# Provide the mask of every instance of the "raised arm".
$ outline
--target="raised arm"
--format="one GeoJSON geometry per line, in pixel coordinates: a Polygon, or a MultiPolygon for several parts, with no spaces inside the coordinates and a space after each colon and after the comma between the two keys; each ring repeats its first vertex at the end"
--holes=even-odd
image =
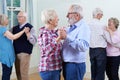
{"type": "Polygon", "coordinates": [[[17,39],[24,33],[26,28],[24,29],[20,32],[15,34],[13,34],[9,31],[8,30],[4,33],[4,37],[5,36],[9,39],[13,40],[17,39]]]}
{"type": "Polygon", "coordinates": [[[31,30],[29,29],[25,31],[27,38],[28,39],[30,43],[34,45],[37,41],[35,34],[35,30],[32,28],[31,30]]]}

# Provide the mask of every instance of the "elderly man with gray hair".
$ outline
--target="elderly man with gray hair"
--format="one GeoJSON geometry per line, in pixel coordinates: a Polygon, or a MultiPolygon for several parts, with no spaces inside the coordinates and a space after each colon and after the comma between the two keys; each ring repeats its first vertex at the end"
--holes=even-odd
{"type": "Polygon", "coordinates": [[[90,46],[90,50],[89,54],[90,54],[91,70],[91,80],[104,80],[105,76],[106,59],[106,51],[107,43],[104,37],[104,35],[105,25],[99,20],[101,19],[103,15],[103,11],[99,8],[96,8],[93,12],[93,20],[90,21],[89,24],[91,31],[90,46]]]}
{"type": "Polygon", "coordinates": [[[65,80],[83,80],[83,79],[86,69],[85,60],[86,62],[86,52],[89,48],[90,36],[90,31],[89,27],[86,23],[83,18],[82,9],[82,7],[80,5],[74,4],[70,6],[69,10],[67,15],[68,21],[70,25],[66,30],[67,35],[64,39],[62,54],[63,54],[63,58],[64,62],[63,67],[63,75],[65,80]]]}
{"type": "Polygon", "coordinates": [[[13,26],[13,34],[15,34],[19,32],[25,28],[23,27],[27,27],[30,28],[26,31],[25,32],[21,37],[13,41],[13,43],[15,51],[16,56],[15,65],[16,72],[17,76],[17,80],[29,80],[28,72],[29,72],[30,57],[33,49],[33,45],[36,43],[37,39],[36,39],[34,27],[29,23],[27,21],[27,15],[24,11],[20,11],[17,16],[18,22],[18,26],[17,24],[14,28],[13,26]]]}

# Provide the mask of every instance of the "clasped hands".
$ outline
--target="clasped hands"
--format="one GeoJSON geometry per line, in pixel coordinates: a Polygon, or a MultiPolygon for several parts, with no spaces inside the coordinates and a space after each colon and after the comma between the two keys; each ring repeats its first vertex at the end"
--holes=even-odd
{"type": "Polygon", "coordinates": [[[30,35],[30,28],[29,27],[25,27],[24,30],[25,33],[28,39],[29,39],[30,35]]]}
{"type": "Polygon", "coordinates": [[[64,28],[60,28],[59,30],[58,28],[58,37],[63,40],[67,37],[66,30],[64,28]]]}

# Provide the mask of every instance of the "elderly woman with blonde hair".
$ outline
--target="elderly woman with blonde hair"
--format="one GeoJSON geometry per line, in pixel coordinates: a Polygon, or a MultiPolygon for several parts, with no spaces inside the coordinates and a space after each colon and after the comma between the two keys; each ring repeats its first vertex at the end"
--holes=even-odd
{"type": "Polygon", "coordinates": [[[39,69],[40,75],[42,79],[43,80],[60,80],[60,74],[62,67],[62,60],[61,53],[62,45],[61,40],[63,36],[61,36],[60,31],[56,32],[58,31],[54,29],[57,27],[58,23],[58,16],[55,10],[51,9],[49,9],[47,10],[42,11],[41,15],[41,19],[45,25],[43,26],[45,27],[41,27],[39,31],[40,31],[38,39],[38,42],[40,49],[41,54],[40,59],[41,59],[39,65],[39,69]]]}
{"type": "Polygon", "coordinates": [[[12,71],[12,67],[15,60],[14,48],[13,47],[12,40],[18,39],[27,29],[28,28],[23,29],[22,31],[18,33],[13,35],[12,33],[7,30],[8,21],[8,17],[6,15],[2,14],[0,16],[0,61],[2,64],[2,80],[10,80],[10,76],[12,71]]]}

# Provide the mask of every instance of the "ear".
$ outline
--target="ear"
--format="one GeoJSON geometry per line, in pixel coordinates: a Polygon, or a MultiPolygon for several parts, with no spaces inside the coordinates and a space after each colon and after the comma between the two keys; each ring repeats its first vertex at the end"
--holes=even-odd
{"type": "Polygon", "coordinates": [[[51,18],[48,22],[50,25],[52,21],[52,20],[51,18]]]}

